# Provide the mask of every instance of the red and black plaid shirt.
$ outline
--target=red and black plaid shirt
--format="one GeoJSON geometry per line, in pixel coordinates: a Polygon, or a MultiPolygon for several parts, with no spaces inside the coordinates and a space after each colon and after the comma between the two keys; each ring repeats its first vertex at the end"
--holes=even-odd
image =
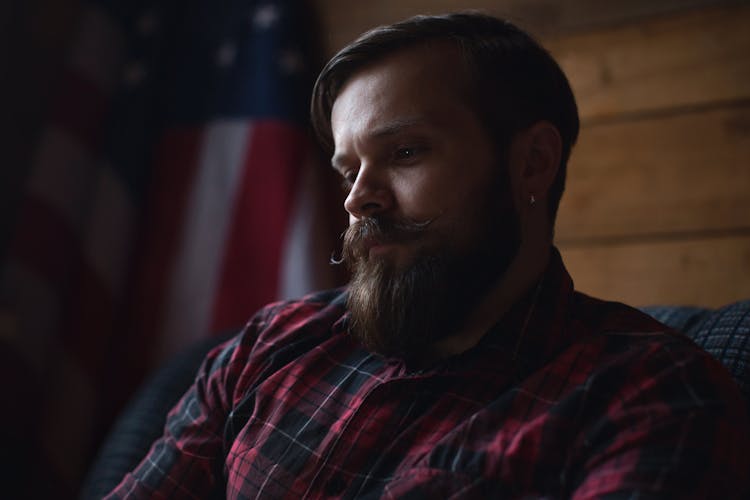
{"type": "Polygon", "coordinates": [[[387,359],[364,350],[348,334],[343,292],[329,292],[267,307],[252,319],[242,334],[207,356],[195,383],[169,415],[164,433],[138,467],[122,481],[109,498],[202,498],[225,494],[229,498],[540,498],[741,498],[746,492],[750,470],[748,420],[739,391],[720,364],[678,334],[626,305],[599,301],[573,291],[572,283],[556,251],[516,357],[512,356],[531,301],[522,300],[476,346],[427,370],[413,371],[400,359],[387,359]]]}

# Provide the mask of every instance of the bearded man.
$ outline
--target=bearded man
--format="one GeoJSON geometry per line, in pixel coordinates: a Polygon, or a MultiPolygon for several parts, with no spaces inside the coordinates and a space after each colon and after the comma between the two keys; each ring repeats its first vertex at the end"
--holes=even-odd
{"type": "Polygon", "coordinates": [[[567,160],[579,130],[575,100],[565,76],[549,54],[524,32],[504,21],[474,13],[414,18],[369,32],[337,54],[322,71],[313,93],[312,123],[343,179],[350,222],[340,259],[353,271],[349,287],[269,306],[255,315],[240,335],[210,353],[193,386],[169,415],[164,433],[141,464],[113,491],[111,498],[141,497],[316,498],[720,498],[741,497],[746,490],[750,439],[741,394],[723,367],[687,339],[626,305],[600,301],[576,292],[552,241],[555,213],[563,190],[567,160]]]}

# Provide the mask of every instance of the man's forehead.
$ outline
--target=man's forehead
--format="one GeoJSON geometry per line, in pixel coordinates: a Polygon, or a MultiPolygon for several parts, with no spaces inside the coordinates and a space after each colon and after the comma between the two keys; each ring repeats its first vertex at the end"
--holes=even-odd
{"type": "Polygon", "coordinates": [[[399,135],[405,132],[427,128],[433,125],[434,121],[430,115],[399,115],[389,119],[387,118],[372,124],[367,130],[367,135],[373,139],[386,138],[399,135]]]}

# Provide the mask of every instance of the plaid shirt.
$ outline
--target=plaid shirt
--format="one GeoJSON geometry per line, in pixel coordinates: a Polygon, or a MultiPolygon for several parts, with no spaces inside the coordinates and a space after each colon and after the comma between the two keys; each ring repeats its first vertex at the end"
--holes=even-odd
{"type": "Polygon", "coordinates": [[[575,291],[558,255],[555,251],[530,321],[526,321],[532,297],[522,300],[473,348],[425,370],[415,371],[401,359],[388,359],[365,351],[348,335],[344,291],[323,292],[300,301],[273,304],[258,313],[239,336],[209,353],[192,387],[168,416],[165,432],[138,467],[122,481],[109,498],[204,498],[224,495],[229,498],[542,498],[744,498],[750,470],[748,420],[738,389],[720,364],[682,336],[623,304],[598,301],[575,291]],[[517,345],[524,323],[527,331],[517,345]]]}

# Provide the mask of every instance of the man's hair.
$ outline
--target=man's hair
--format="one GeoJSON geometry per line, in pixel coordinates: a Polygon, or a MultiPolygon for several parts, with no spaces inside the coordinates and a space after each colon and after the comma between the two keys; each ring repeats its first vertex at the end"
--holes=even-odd
{"type": "Polygon", "coordinates": [[[550,222],[554,221],[565,182],[567,160],[578,135],[579,121],[576,103],[568,81],[561,69],[547,51],[529,35],[508,21],[473,12],[463,12],[437,16],[416,16],[394,24],[378,27],[365,33],[334,56],[322,70],[314,86],[311,105],[312,125],[321,143],[329,152],[333,151],[331,113],[334,102],[346,81],[362,68],[400,50],[439,41],[452,42],[458,47],[466,63],[473,86],[473,107],[499,152],[505,154],[514,135],[541,120],[547,120],[557,128],[562,138],[562,156],[558,172],[549,192],[550,222]]]}

